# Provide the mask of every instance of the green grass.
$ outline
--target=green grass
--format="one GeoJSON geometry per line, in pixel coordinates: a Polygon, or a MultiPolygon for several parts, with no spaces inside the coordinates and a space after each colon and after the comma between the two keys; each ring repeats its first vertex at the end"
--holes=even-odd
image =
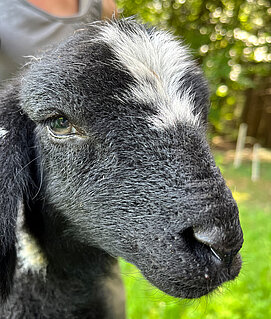
{"type": "Polygon", "coordinates": [[[251,170],[250,163],[245,163],[240,169],[234,169],[231,164],[224,164],[224,157],[221,153],[216,156],[219,165],[238,203],[241,222],[244,233],[244,245],[241,252],[243,260],[243,266],[238,279],[231,283],[226,284],[210,296],[194,301],[178,300],[163,294],[146,282],[135,267],[121,260],[121,268],[126,288],[127,302],[127,319],[216,319],[271,319],[271,313],[271,163],[265,163],[261,165],[261,179],[257,182],[250,181],[251,170]]]}

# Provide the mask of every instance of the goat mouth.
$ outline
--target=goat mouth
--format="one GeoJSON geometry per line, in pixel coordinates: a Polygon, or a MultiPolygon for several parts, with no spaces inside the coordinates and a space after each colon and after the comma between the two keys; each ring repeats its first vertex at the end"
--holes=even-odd
{"type": "MultiPolygon", "coordinates": [[[[235,279],[239,273],[241,268],[241,258],[237,250],[231,253],[225,254],[204,242],[198,240],[195,236],[194,228],[190,227],[179,233],[179,236],[175,236],[175,244],[172,245],[173,236],[168,237],[168,241],[163,244],[170,248],[166,251],[170,253],[165,255],[156,260],[152,254],[149,263],[142,264],[134,262],[139,268],[145,277],[158,288],[173,297],[189,299],[199,298],[212,292],[225,282],[235,279]]],[[[157,245],[155,249],[160,249],[157,245]]]]}

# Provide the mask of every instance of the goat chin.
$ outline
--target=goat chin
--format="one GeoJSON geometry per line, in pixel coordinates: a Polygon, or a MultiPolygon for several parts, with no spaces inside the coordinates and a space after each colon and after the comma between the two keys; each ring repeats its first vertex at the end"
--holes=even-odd
{"type": "Polygon", "coordinates": [[[207,116],[209,109],[208,86],[202,73],[183,44],[167,32],[141,25],[130,18],[117,21],[89,24],[55,47],[47,50],[38,58],[34,59],[17,79],[10,82],[0,93],[0,208],[2,213],[0,217],[1,238],[0,245],[0,292],[3,301],[8,299],[8,303],[1,308],[0,316],[21,318],[25,313],[27,318],[34,318],[37,313],[43,318],[125,318],[124,292],[116,260],[117,255],[136,265],[150,282],[168,294],[183,298],[196,298],[209,293],[226,281],[233,280],[241,270],[241,259],[239,253],[243,240],[237,205],[220,172],[215,163],[206,140],[207,116]]]}

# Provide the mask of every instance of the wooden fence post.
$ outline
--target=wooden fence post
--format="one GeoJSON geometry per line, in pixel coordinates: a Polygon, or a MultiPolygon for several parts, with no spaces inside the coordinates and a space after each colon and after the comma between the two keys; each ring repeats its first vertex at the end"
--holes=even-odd
{"type": "Polygon", "coordinates": [[[234,167],[236,168],[240,167],[242,159],[242,152],[244,148],[247,130],[248,125],[245,123],[241,123],[239,128],[238,137],[237,141],[235,154],[234,161],[234,167]]]}
{"type": "Polygon", "coordinates": [[[260,166],[259,153],[260,147],[261,147],[259,143],[255,143],[253,147],[252,162],[252,171],[251,180],[253,181],[257,181],[259,179],[260,175],[260,166]]]}

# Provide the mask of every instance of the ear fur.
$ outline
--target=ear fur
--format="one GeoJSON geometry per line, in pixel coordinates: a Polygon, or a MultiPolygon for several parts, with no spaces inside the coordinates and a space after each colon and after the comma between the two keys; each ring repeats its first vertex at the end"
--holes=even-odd
{"type": "Polygon", "coordinates": [[[16,226],[18,211],[21,203],[25,200],[29,201],[34,188],[33,178],[30,165],[33,161],[35,150],[33,146],[33,131],[35,124],[20,110],[19,91],[18,82],[13,82],[0,92],[0,300],[4,301],[10,292],[16,265],[16,251],[15,247],[16,241],[16,226]]]}

